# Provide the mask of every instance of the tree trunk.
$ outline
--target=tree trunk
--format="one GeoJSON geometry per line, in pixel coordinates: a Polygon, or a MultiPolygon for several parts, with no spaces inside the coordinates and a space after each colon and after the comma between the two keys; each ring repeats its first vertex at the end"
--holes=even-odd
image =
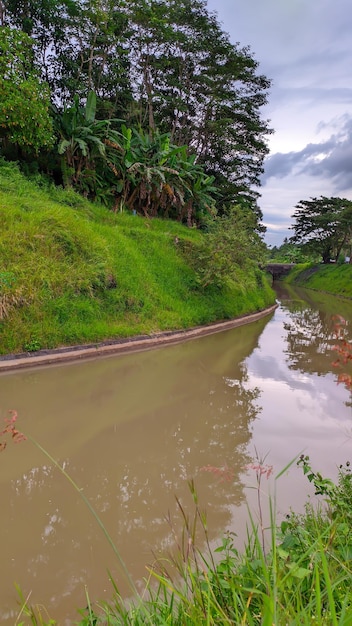
{"type": "Polygon", "coordinates": [[[5,26],[6,20],[6,11],[4,2],[1,0],[0,1],[0,27],[5,26]]]}
{"type": "Polygon", "coordinates": [[[145,58],[144,71],[144,81],[145,89],[147,97],[148,115],[149,133],[150,137],[152,138],[155,132],[156,127],[155,126],[154,114],[153,103],[153,94],[151,81],[150,77],[149,58],[148,53],[145,58]]]}

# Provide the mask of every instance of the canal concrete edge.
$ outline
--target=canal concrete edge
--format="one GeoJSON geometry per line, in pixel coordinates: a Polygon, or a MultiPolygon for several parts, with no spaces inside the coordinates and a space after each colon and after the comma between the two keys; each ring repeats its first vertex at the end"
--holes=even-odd
{"type": "Polygon", "coordinates": [[[0,373],[20,369],[70,362],[80,360],[129,352],[135,352],[166,345],[174,344],[195,338],[212,334],[254,322],[274,312],[278,305],[276,304],[263,310],[226,321],[214,323],[209,325],[196,327],[187,330],[169,331],[123,339],[112,340],[94,344],[65,347],[49,350],[43,350],[33,353],[24,353],[16,355],[6,355],[0,357],[0,373]]]}

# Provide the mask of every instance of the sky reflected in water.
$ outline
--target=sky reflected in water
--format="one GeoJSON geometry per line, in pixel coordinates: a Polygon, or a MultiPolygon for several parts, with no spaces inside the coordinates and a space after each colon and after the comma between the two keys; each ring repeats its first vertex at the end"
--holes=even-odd
{"type": "MultiPolygon", "coordinates": [[[[258,454],[278,472],[303,451],[322,475],[336,476],[336,466],[352,457],[352,414],[349,391],[336,383],[337,375],[331,364],[334,358],[332,313],[339,313],[352,322],[352,304],[330,298],[286,291],[281,286],[278,295],[281,305],[273,315],[248,326],[151,351],[0,376],[1,419],[13,408],[19,412],[19,427],[36,440],[62,464],[89,499],[117,545],[132,576],[138,581],[146,575],[146,565],[173,545],[174,532],[178,533],[182,523],[174,495],[192,515],[193,507],[187,481],[194,478],[202,507],[207,509],[210,537],[215,542],[227,529],[237,533],[239,545],[244,536],[247,517],[246,502],[256,511],[255,475],[247,467],[258,454]],[[221,467],[230,481],[221,481],[217,472],[221,467]]],[[[32,592],[31,602],[42,602],[62,625],[76,620],[75,607],[85,606],[85,583],[92,598],[112,596],[106,571],[109,567],[123,592],[129,589],[108,543],[82,501],[62,475],[29,440],[2,453],[0,478],[2,553],[2,586],[0,592],[0,624],[13,624],[16,613],[16,597],[13,582],[19,583],[25,594],[32,592]]],[[[291,507],[301,509],[312,489],[294,463],[285,476],[264,483],[264,492],[276,493],[278,514],[285,515],[291,507]]]]}

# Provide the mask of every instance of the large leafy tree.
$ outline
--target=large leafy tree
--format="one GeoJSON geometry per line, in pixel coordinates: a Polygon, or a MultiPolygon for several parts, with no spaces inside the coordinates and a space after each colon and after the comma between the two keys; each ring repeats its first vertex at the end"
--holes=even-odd
{"type": "Polygon", "coordinates": [[[309,200],[302,200],[295,206],[296,210],[293,215],[294,223],[292,227],[295,233],[290,239],[292,243],[301,245],[305,249],[313,253],[317,253],[321,256],[324,263],[329,263],[330,259],[337,260],[342,250],[350,244],[352,236],[352,202],[343,198],[322,196],[319,198],[312,198],[309,200]]]}
{"type": "Polygon", "coordinates": [[[121,8],[125,0],[3,0],[8,24],[25,32],[31,36],[35,53],[34,63],[50,86],[52,94],[58,105],[69,104],[75,95],[84,98],[89,91],[93,91],[101,98],[100,103],[106,105],[105,109],[113,115],[117,106],[125,106],[130,96],[127,54],[124,49],[124,43],[126,36],[127,18],[121,8]]]}
{"type": "MultiPolygon", "coordinates": [[[[267,152],[266,137],[269,131],[267,122],[261,119],[260,110],[266,102],[270,82],[258,72],[258,65],[248,49],[233,45],[222,29],[216,16],[208,11],[205,0],[62,0],[1,0],[0,19],[30,35],[34,51],[33,66],[40,70],[51,89],[52,97],[59,111],[72,105],[76,95],[83,105],[88,93],[93,90],[97,95],[97,119],[123,118],[129,128],[136,127],[152,139],[159,129],[161,135],[167,134],[175,147],[187,146],[187,159],[192,158],[189,169],[202,167],[211,182],[218,187],[218,207],[244,204],[256,212],[258,222],[261,217],[256,202],[263,160],[267,152]]],[[[203,194],[203,182],[199,179],[192,192],[194,196],[203,194]]],[[[191,195],[187,202],[189,215],[193,213],[191,195]]]]}
{"type": "MultiPolygon", "coordinates": [[[[52,95],[55,96],[55,89],[62,73],[59,61],[69,36],[68,27],[70,22],[79,19],[79,6],[76,0],[1,0],[4,7],[4,20],[7,25],[22,31],[30,37],[32,42],[33,52],[31,59],[32,64],[50,86],[52,95]]],[[[57,94],[60,98],[62,94],[57,94]]]]}
{"type": "Polygon", "coordinates": [[[14,144],[26,152],[37,152],[43,148],[50,148],[53,142],[53,136],[52,121],[49,113],[50,105],[50,96],[48,86],[40,80],[32,65],[32,41],[25,33],[2,26],[0,30],[0,91],[1,95],[0,108],[0,136],[5,144],[14,144]]]}
{"type": "Polygon", "coordinates": [[[227,34],[223,32],[215,16],[208,13],[204,0],[142,0],[137,6],[130,4],[130,19],[132,27],[131,52],[135,98],[139,105],[140,122],[148,125],[151,133],[155,126],[171,132],[172,140],[178,144],[186,144],[209,174],[213,175],[221,190],[221,201],[231,204],[241,196],[247,196],[253,203],[256,197],[253,187],[258,185],[264,157],[267,153],[266,136],[269,131],[268,124],[260,118],[260,109],[266,102],[269,80],[257,73],[258,65],[247,49],[241,49],[230,42],[227,34]]]}
{"type": "Polygon", "coordinates": [[[71,98],[73,93],[83,98],[88,91],[92,90],[98,95],[101,116],[122,116],[130,105],[132,98],[130,84],[128,50],[128,36],[129,28],[128,19],[123,9],[125,0],[80,0],[76,3],[78,8],[78,20],[75,16],[67,22],[65,43],[58,52],[59,79],[55,83],[65,98],[71,98]]]}

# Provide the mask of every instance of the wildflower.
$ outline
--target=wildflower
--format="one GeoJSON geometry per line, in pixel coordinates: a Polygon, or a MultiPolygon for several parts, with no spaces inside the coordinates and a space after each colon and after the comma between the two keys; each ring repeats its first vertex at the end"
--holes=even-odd
{"type": "Polygon", "coordinates": [[[200,471],[205,471],[210,472],[214,474],[219,477],[221,483],[222,482],[230,482],[233,480],[234,476],[234,470],[226,465],[223,467],[217,467],[209,465],[208,465],[201,468],[200,467],[200,471]]]}
{"type": "MultiPolygon", "coordinates": [[[[13,410],[8,413],[10,413],[10,417],[4,419],[5,424],[5,428],[0,432],[0,437],[6,437],[6,435],[11,436],[13,443],[19,443],[27,439],[24,434],[18,430],[15,426],[18,416],[16,411],[13,410]]],[[[5,449],[7,445],[7,441],[0,441],[0,453],[5,449]]]]}
{"type": "Polygon", "coordinates": [[[245,465],[246,469],[250,469],[254,470],[257,474],[257,476],[261,476],[265,475],[268,480],[270,476],[273,472],[273,467],[274,466],[265,464],[257,463],[258,464],[252,463],[252,464],[245,465]]]}

